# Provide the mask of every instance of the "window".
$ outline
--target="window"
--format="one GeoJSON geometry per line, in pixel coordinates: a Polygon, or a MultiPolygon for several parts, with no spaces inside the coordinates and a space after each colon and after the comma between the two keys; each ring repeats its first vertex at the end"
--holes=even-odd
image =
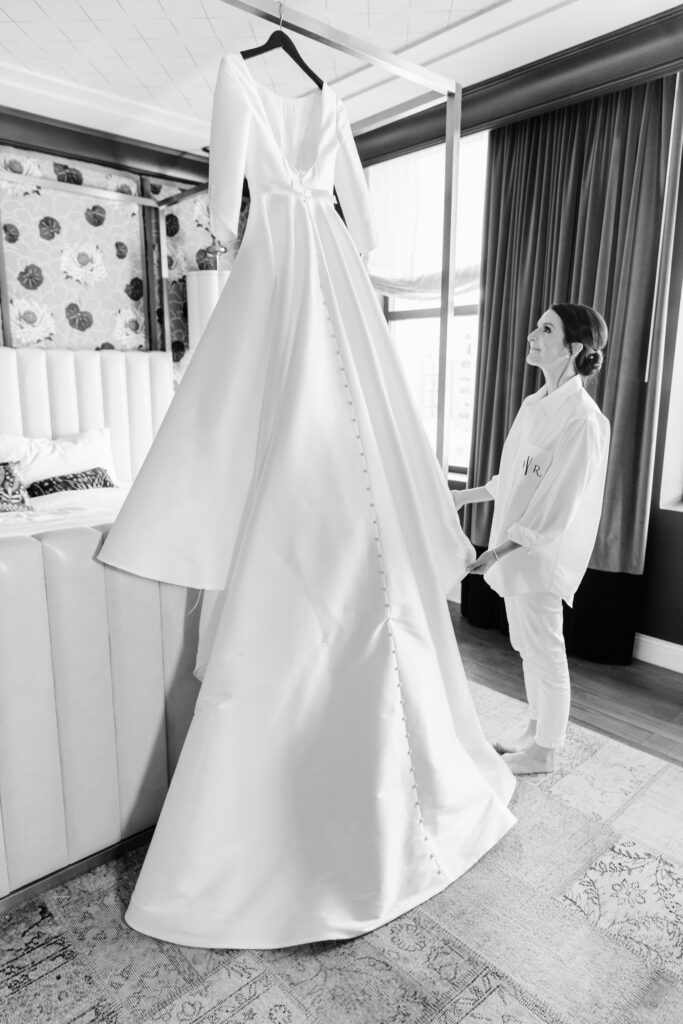
{"type": "MultiPolygon", "coordinates": [[[[385,312],[430,442],[436,445],[439,342],[439,328],[445,146],[441,144],[371,166],[367,174],[381,243],[369,257],[368,269],[383,300],[385,312]]],[[[448,459],[452,471],[465,474],[469,459],[473,411],[479,304],[480,274],[488,135],[484,133],[461,138],[458,189],[453,339],[447,368],[449,405],[446,410],[448,459]]]]}

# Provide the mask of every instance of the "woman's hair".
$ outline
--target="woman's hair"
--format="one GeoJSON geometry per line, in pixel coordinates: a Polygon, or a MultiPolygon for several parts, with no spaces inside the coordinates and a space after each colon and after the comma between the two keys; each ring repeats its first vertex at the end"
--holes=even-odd
{"type": "Polygon", "coordinates": [[[579,342],[584,347],[574,358],[576,368],[581,377],[589,377],[597,373],[603,363],[603,351],[607,343],[608,335],[608,328],[601,314],[591,307],[585,305],[569,303],[553,303],[550,308],[560,317],[563,324],[565,337],[565,344],[570,351],[573,343],[579,342]]]}

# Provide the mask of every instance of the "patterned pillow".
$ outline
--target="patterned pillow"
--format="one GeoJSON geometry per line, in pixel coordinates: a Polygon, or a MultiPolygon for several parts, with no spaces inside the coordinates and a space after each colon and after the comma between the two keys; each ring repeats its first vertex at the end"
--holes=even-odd
{"type": "Polygon", "coordinates": [[[0,512],[13,512],[32,509],[27,492],[17,471],[15,462],[2,462],[0,466],[0,512]]]}
{"type": "Polygon", "coordinates": [[[78,472],[44,479],[31,483],[28,488],[28,496],[36,497],[62,491],[79,490],[98,488],[110,488],[115,486],[107,470],[101,467],[97,467],[78,472]]]}

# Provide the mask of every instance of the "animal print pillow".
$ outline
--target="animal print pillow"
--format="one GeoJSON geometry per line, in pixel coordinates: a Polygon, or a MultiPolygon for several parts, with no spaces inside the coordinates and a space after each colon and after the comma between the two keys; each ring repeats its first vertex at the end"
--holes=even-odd
{"type": "Polygon", "coordinates": [[[35,497],[63,491],[80,490],[109,487],[115,486],[107,470],[101,467],[87,469],[76,473],[61,475],[33,482],[28,487],[28,496],[35,497]]]}
{"type": "Polygon", "coordinates": [[[32,509],[27,492],[17,471],[16,464],[12,462],[1,462],[0,467],[0,512],[13,512],[32,509]]]}

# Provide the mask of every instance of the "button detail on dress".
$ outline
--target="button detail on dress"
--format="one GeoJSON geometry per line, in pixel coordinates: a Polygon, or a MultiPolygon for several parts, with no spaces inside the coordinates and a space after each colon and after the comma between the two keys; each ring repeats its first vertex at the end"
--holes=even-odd
{"type": "MultiPolygon", "coordinates": [[[[426,843],[432,842],[422,814],[420,798],[412,756],[410,735],[403,697],[403,686],[401,678],[401,670],[392,627],[390,592],[385,568],[381,529],[381,519],[378,515],[372,484],[372,478],[369,470],[362,437],[356,414],[353,392],[348,379],[340,342],[331,326],[328,333],[335,342],[332,349],[338,360],[338,367],[346,394],[346,405],[349,410],[360,457],[363,481],[368,500],[370,522],[374,530],[374,541],[378,563],[379,588],[385,615],[384,624],[389,642],[390,653],[393,664],[393,673],[396,683],[398,706],[401,726],[405,740],[409,774],[413,780],[411,788],[415,798],[416,825],[426,843]]],[[[444,877],[433,850],[427,854],[437,874],[444,877]]],[[[319,282],[324,304],[327,308],[324,283],[320,265],[318,264],[319,282]]],[[[300,182],[303,192],[310,191],[303,188],[303,177],[300,171],[300,182]]],[[[332,326],[333,320],[328,310],[327,320],[332,326]]]]}

